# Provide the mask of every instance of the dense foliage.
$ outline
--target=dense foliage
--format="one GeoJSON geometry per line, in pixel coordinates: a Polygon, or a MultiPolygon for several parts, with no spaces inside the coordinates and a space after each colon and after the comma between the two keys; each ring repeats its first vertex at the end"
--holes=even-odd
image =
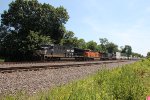
{"type": "Polygon", "coordinates": [[[88,41],[90,42],[86,42],[88,43],[86,44],[88,49],[95,51],[97,51],[97,43],[93,41],[88,41]]]}
{"type": "Polygon", "coordinates": [[[100,38],[99,41],[100,41],[101,51],[103,52],[107,52],[106,46],[108,43],[108,39],[106,38],[100,38]]]}
{"type": "Polygon", "coordinates": [[[135,57],[143,58],[144,56],[138,53],[136,53],[132,52],[132,56],[135,57]]]}
{"type": "Polygon", "coordinates": [[[148,52],[147,55],[148,59],[150,56],[150,52],[148,52]]]}
{"type": "MultiPolygon", "coordinates": [[[[2,14],[1,17],[1,24],[2,30],[4,26],[6,29],[5,31],[1,31],[0,36],[1,46],[1,50],[5,56],[9,57],[10,60],[18,58],[17,59],[17,60],[26,59],[25,55],[29,54],[29,55],[33,56],[34,50],[38,48],[38,46],[44,43],[48,44],[50,41],[54,43],[60,43],[60,42],[63,37],[65,32],[65,28],[64,25],[68,20],[69,16],[66,10],[62,6],[56,8],[49,4],[42,4],[40,3],[36,0],[15,0],[9,4],[9,9],[2,14]]],[[[30,56],[26,57],[29,58],[29,57],[30,56]]]]}
{"type": "Polygon", "coordinates": [[[77,37],[73,36],[75,35],[74,32],[70,31],[66,31],[63,38],[61,42],[63,46],[64,45],[71,47],[77,47],[78,43],[78,41],[77,37]]]}
{"type": "Polygon", "coordinates": [[[113,42],[109,42],[107,38],[102,38],[98,39],[100,40],[101,51],[104,52],[110,53],[114,53],[118,51],[118,45],[114,44],[113,42]]]}
{"type": "Polygon", "coordinates": [[[121,49],[123,50],[121,52],[126,54],[128,58],[129,58],[132,53],[132,47],[128,45],[125,45],[125,47],[121,49]]]}

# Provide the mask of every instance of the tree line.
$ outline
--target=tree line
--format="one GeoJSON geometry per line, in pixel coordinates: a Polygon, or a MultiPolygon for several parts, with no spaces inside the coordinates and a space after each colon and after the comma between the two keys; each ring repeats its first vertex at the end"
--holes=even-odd
{"type": "Polygon", "coordinates": [[[141,57],[141,55],[137,53],[132,52],[132,47],[129,45],[121,46],[123,47],[119,48],[118,45],[112,42],[108,41],[108,39],[106,38],[99,38],[99,44],[98,44],[94,41],[92,40],[87,42],[86,43],[84,39],[79,39],[76,37],[75,37],[73,32],[71,31],[67,31],[65,34],[63,39],[62,40],[61,44],[64,45],[76,47],[83,49],[89,49],[93,51],[96,51],[106,53],[114,53],[115,55],[115,52],[120,52],[125,54],[125,56],[130,57],[132,55],[137,57],[141,57]]]}
{"type": "MultiPolygon", "coordinates": [[[[36,56],[35,51],[43,44],[57,44],[64,45],[72,47],[77,47],[83,49],[89,49],[95,51],[105,52],[112,53],[119,51],[118,47],[115,43],[107,41],[109,40],[105,38],[100,38],[100,44],[98,44],[94,41],[85,42],[85,40],[83,39],[79,39],[75,37],[75,33],[71,31],[68,31],[65,27],[65,25],[69,18],[69,15],[67,11],[63,6],[57,7],[55,7],[49,4],[43,3],[43,4],[38,2],[38,0],[14,0],[16,1],[12,1],[9,5],[9,9],[4,11],[1,15],[0,32],[0,56],[4,57],[4,58],[9,61],[16,60],[31,60],[36,58],[36,56]]],[[[128,56],[132,54],[132,50],[131,46],[127,45],[122,48],[121,52],[127,54],[128,56]]]]}

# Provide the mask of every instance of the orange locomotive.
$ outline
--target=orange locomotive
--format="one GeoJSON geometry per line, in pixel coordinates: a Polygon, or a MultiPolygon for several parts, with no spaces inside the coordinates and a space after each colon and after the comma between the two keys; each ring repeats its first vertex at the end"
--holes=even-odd
{"type": "Polygon", "coordinates": [[[98,52],[91,51],[89,50],[90,51],[85,51],[84,53],[84,57],[90,58],[90,59],[94,60],[94,58],[100,58],[101,54],[98,52]]]}
{"type": "Polygon", "coordinates": [[[100,59],[101,57],[101,53],[99,52],[95,52],[90,50],[86,50],[77,48],[74,49],[75,59],[78,60],[89,60],[100,59]]]}

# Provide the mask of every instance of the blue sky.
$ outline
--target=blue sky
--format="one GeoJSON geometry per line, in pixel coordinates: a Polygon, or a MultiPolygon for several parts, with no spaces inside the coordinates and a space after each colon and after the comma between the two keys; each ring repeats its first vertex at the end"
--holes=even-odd
{"type": "MultiPolygon", "coordinates": [[[[110,41],[115,43],[120,46],[129,45],[131,45],[134,52],[137,52],[146,55],[149,50],[150,52],[150,45],[149,47],[150,39],[150,0],[38,0],[39,2],[44,3],[48,3],[56,7],[60,6],[60,5],[64,6],[67,10],[69,14],[70,18],[66,25],[67,30],[70,30],[74,32],[78,38],[83,38],[87,41],[93,40],[99,43],[99,38],[106,38],[110,41]]],[[[8,9],[8,4],[13,0],[0,0],[0,13],[3,13],[3,10],[8,9]]]]}

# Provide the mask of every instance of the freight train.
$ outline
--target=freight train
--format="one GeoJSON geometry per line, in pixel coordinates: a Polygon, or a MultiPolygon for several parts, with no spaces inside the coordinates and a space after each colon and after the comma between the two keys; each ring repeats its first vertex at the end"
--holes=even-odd
{"type": "Polygon", "coordinates": [[[39,49],[37,50],[37,54],[40,55],[41,59],[44,60],[61,60],[63,58],[69,58],[67,59],[71,58],[69,59],[74,58],[76,60],[80,61],[84,61],[97,59],[102,60],[113,60],[117,59],[118,53],[114,54],[106,53],[92,51],[88,49],[82,49],[76,48],[65,46],[58,45],[52,44],[50,45],[41,45],[39,49]],[[117,54],[117,56],[115,55],[117,54]]]}

